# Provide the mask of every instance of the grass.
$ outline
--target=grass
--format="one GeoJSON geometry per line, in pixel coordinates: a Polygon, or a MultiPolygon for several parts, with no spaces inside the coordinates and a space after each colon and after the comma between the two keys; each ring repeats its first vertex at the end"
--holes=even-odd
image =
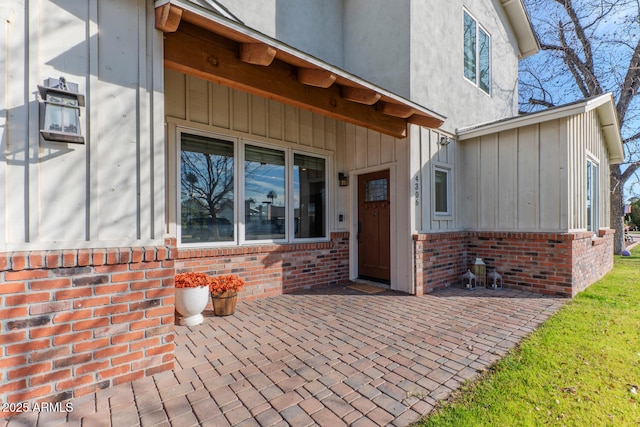
{"type": "Polygon", "coordinates": [[[496,364],[478,381],[465,384],[453,399],[416,425],[423,427],[449,426],[640,426],[640,245],[631,251],[631,257],[616,257],[614,269],[601,280],[580,294],[526,339],[505,358],[496,364]]]}

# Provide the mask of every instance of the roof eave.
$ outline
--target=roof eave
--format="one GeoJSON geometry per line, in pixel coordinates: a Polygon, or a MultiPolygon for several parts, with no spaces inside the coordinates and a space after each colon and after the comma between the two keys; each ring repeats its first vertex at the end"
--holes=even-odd
{"type": "Polygon", "coordinates": [[[519,59],[523,59],[529,56],[536,54],[541,48],[532,26],[527,12],[522,0],[502,0],[502,6],[511,25],[513,31],[517,38],[519,53],[519,59]]]}
{"type": "Polygon", "coordinates": [[[415,124],[428,127],[437,128],[444,123],[446,117],[432,110],[376,85],[348,72],[259,32],[236,20],[231,19],[224,15],[205,8],[188,0],[157,0],[156,4],[157,8],[163,5],[175,5],[179,11],[184,11],[184,19],[189,20],[189,17],[198,16],[200,20],[204,19],[216,26],[222,27],[250,42],[263,44],[273,47],[280,55],[293,58],[297,65],[301,64],[305,67],[324,70],[336,76],[338,81],[344,82],[348,85],[357,88],[362,88],[379,94],[381,101],[405,107],[405,110],[411,111],[411,116],[404,118],[407,124],[415,124]]]}
{"type": "Polygon", "coordinates": [[[624,152],[619,122],[613,96],[610,92],[599,97],[538,112],[515,117],[510,119],[471,127],[457,129],[457,140],[462,141],[500,132],[571,116],[576,114],[585,113],[595,109],[599,117],[600,125],[609,154],[609,162],[613,164],[621,163],[624,159],[624,152]]]}

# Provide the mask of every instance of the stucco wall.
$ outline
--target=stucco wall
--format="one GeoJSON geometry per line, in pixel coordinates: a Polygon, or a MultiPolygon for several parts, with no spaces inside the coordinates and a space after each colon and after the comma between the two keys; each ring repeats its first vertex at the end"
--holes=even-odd
{"type": "Polygon", "coordinates": [[[329,1],[297,0],[241,0],[237,1],[223,0],[223,4],[246,25],[405,97],[448,117],[442,129],[452,133],[457,128],[514,115],[517,111],[517,88],[518,54],[517,44],[499,0],[466,3],[460,0],[433,3],[417,0],[333,0],[329,1]],[[463,12],[465,6],[491,36],[491,62],[492,88],[489,96],[463,77],[463,12]]]}
{"type": "Polygon", "coordinates": [[[411,35],[411,63],[409,76],[411,99],[445,115],[447,120],[441,129],[452,132],[457,128],[512,116],[517,113],[518,55],[517,45],[499,1],[465,2],[458,0],[438,2],[435,8],[433,3],[413,0],[411,4],[411,24],[408,28],[411,35]],[[489,96],[463,77],[463,12],[465,8],[491,36],[491,92],[489,96]]]}
{"type": "Polygon", "coordinates": [[[344,67],[343,52],[342,16],[343,12],[343,0],[220,0],[216,2],[221,4],[244,24],[264,34],[279,40],[307,53],[339,67],[344,67]]]}
{"type": "Polygon", "coordinates": [[[124,0],[104,1],[88,0],[68,2],[34,1],[26,5],[23,1],[7,0],[2,5],[5,14],[10,15],[9,21],[2,23],[0,79],[0,117],[6,118],[5,126],[0,126],[0,200],[0,251],[82,247],[100,247],[163,243],[164,191],[164,137],[161,119],[163,115],[162,88],[162,38],[154,28],[154,4],[145,1],[146,9],[139,10],[140,4],[124,0]],[[81,108],[81,128],[86,144],[46,142],[39,136],[39,104],[36,97],[37,89],[48,77],[61,77],[79,85],[79,92],[86,95],[86,107],[81,108]]]}

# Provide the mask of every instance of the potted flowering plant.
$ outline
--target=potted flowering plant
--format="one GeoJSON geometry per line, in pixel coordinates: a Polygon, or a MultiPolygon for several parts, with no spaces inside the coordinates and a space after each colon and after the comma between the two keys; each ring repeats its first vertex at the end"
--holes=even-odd
{"type": "Polygon", "coordinates": [[[220,316],[226,316],[234,313],[237,300],[237,293],[245,286],[245,281],[237,275],[222,275],[210,279],[209,284],[213,305],[215,315],[220,316]]]}
{"type": "Polygon", "coordinates": [[[180,316],[178,324],[186,326],[192,326],[203,323],[204,318],[201,313],[206,307],[208,300],[209,285],[212,278],[204,273],[185,272],[187,273],[180,273],[175,276],[175,284],[176,310],[180,316]]]}

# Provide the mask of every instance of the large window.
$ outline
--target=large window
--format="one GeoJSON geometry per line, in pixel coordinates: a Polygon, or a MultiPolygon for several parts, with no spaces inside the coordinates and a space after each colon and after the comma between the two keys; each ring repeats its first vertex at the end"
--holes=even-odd
{"type": "Polygon", "coordinates": [[[234,241],[234,142],[182,133],[180,163],[180,187],[181,243],[220,242],[234,241]]]}
{"type": "Polygon", "coordinates": [[[490,36],[484,29],[480,27],[475,19],[465,11],[464,16],[464,76],[482,90],[488,94],[490,93],[491,82],[490,67],[490,36]]]}
{"type": "Polygon", "coordinates": [[[449,201],[450,197],[449,170],[441,168],[434,168],[434,198],[435,214],[446,215],[450,214],[450,203],[449,201]]]}
{"type": "Polygon", "coordinates": [[[295,152],[291,149],[265,146],[247,141],[186,131],[179,133],[180,151],[179,174],[180,188],[178,237],[181,244],[207,245],[251,243],[261,241],[293,241],[299,239],[325,239],[327,235],[327,211],[326,158],[308,153],[295,152]]]}
{"type": "Polygon", "coordinates": [[[286,209],[287,205],[285,194],[285,151],[249,145],[245,145],[244,177],[245,181],[244,191],[245,209],[245,240],[270,240],[286,238],[286,209]]]}
{"type": "Polygon", "coordinates": [[[587,181],[586,196],[587,226],[587,230],[597,233],[599,226],[599,173],[597,164],[590,160],[587,160],[586,181],[587,181]]]}
{"type": "Polygon", "coordinates": [[[295,226],[294,233],[296,238],[313,238],[324,237],[326,234],[326,223],[325,219],[326,203],[326,174],[325,159],[318,158],[296,153],[294,156],[294,208],[295,226]]]}

